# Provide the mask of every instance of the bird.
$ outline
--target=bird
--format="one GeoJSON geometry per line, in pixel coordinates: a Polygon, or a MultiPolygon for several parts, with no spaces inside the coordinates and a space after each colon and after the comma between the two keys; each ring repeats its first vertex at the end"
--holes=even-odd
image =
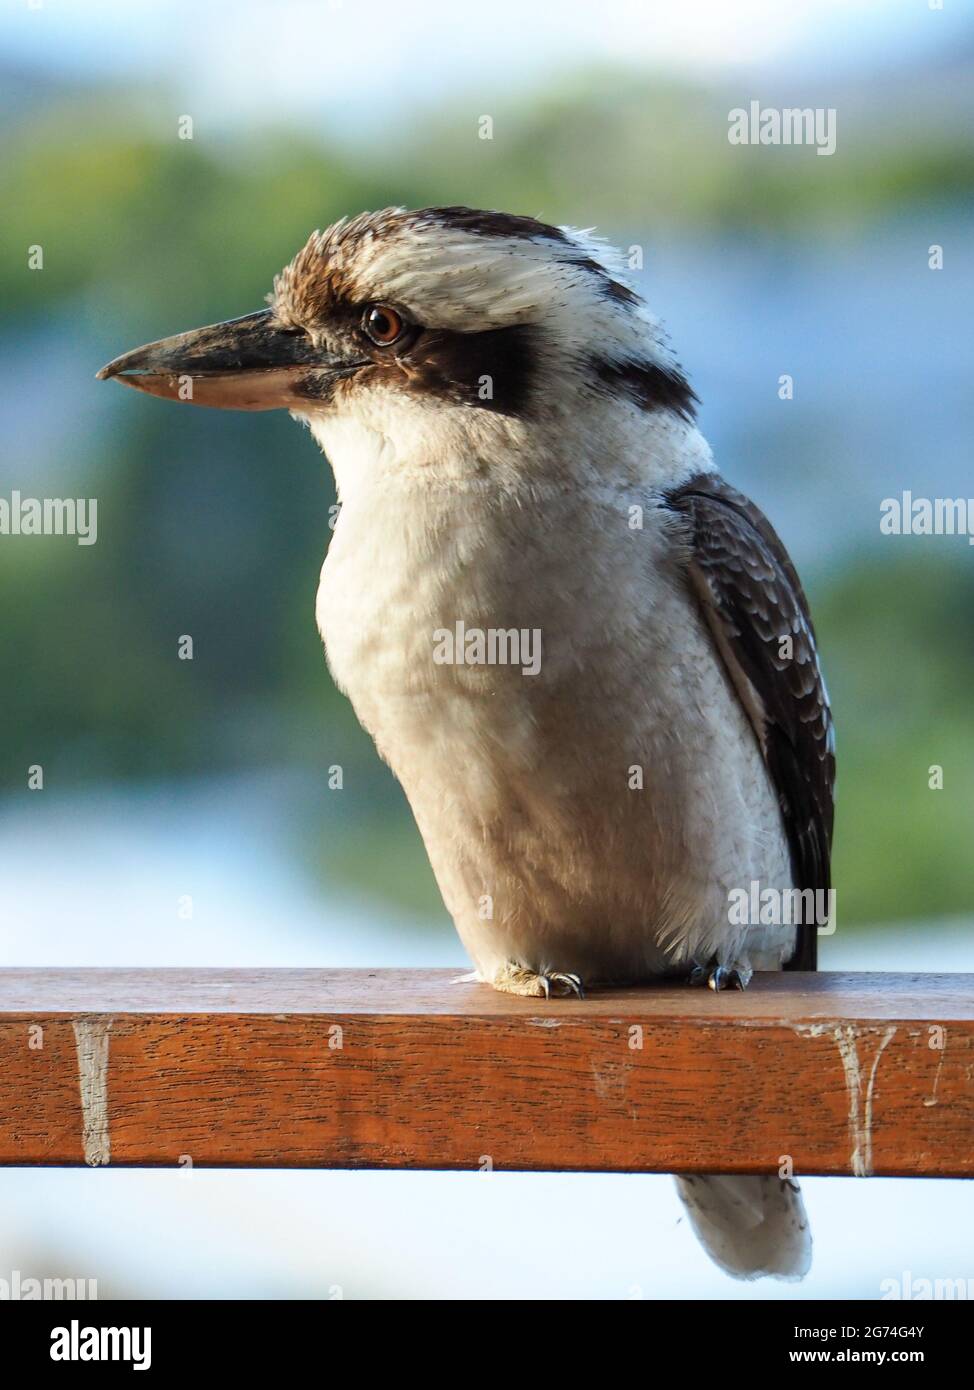
{"type": "MultiPolygon", "coordinates": [[[[727,910],[730,895],[751,885],[776,893],[829,890],[835,768],[833,723],[807,600],[787,550],[759,508],[723,478],[697,422],[697,398],[661,324],[633,283],[627,257],[594,231],[554,225],[521,214],[452,206],[363,212],[316,232],[276,278],[263,309],[157,341],[115,358],[97,374],[158,397],[238,410],[284,409],[309,428],[334,471],[338,512],[317,589],[316,616],[332,675],[406,793],[445,903],[482,983],[533,999],[674,977],[715,990],[746,987],[754,969],[815,969],[816,922],[744,922],[727,910]]],[[[683,1174],[675,1178],[694,1231],[717,1266],[736,1278],[801,1278],[811,1265],[811,1232],[797,1181],[777,1174],[683,1174]]]]}

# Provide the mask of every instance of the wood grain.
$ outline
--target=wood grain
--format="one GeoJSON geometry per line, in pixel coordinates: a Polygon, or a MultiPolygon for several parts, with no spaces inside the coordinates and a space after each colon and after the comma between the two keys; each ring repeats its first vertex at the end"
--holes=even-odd
{"type": "Polygon", "coordinates": [[[455,971],[179,970],[9,970],[0,970],[0,1164],[217,1165],[247,1167],[475,1168],[616,1171],[776,1171],[786,1155],[797,1174],[959,1176],[974,1175],[974,975],[822,974],[758,975],[748,992],[720,994],[674,985],[597,992],[585,1000],[519,1000],[455,978],[455,971]]]}

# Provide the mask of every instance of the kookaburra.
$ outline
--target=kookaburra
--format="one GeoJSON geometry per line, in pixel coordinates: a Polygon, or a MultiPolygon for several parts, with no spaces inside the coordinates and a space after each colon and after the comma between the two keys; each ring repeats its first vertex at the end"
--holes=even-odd
{"type": "MultiPolygon", "coordinates": [[[[735,890],[828,890],[834,777],[832,724],[807,603],[788,553],[759,509],[721,478],[694,420],[695,397],[658,323],[626,279],[623,258],[592,234],[503,213],[447,207],[366,213],[316,233],[275,281],[268,308],[129,351],[98,373],[158,396],[231,409],[284,409],[308,425],[333,467],[341,510],[321,573],[316,612],[332,673],[407,793],[446,904],[481,979],[498,989],[536,996],[675,975],[716,988],[747,984],[752,968],[815,967],[815,925],[764,925],[728,911],[735,890]]],[[[677,1178],[695,1230],[716,1262],[738,1277],[803,1275],[812,1244],[799,1190],[790,1178],[733,1175],[677,1178]]]]}

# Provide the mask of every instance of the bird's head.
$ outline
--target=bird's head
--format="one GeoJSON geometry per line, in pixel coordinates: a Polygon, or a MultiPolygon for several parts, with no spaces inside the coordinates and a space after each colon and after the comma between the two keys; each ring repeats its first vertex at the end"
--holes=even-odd
{"type": "Polygon", "coordinates": [[[625,278],[623,257],[589,233],[550,226],[527,217],[454,207],[366,213],[316,233],[276,279],[266,308],[232,320],[163,339],[117,357],[98,373],[157,396],[206,406],[250,410],[283,408],[308,421],[327,440],[329,423],[365,418],[389,438],[399,418],[412,433],[435,427],[432,410],[454,430],[494,420],[544,422],[563,409],[582,414],[608,399],[689,422],[695,400],[656,322],[625,278]]]}

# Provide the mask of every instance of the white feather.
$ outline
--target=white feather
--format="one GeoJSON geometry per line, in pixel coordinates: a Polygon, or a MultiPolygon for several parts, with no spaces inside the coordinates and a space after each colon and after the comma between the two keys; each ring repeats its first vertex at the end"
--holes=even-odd
{"type": "Polygon", "coordinates": [[[768,1276],[788,1280],[801,1280],[811,1267],[812,1239],[800,1190],[796,1182],[766,1175],[680,1175],[675,1180],[694,1231],[713,1260],[732,1277],[746,1279],[768,1276]]]}

